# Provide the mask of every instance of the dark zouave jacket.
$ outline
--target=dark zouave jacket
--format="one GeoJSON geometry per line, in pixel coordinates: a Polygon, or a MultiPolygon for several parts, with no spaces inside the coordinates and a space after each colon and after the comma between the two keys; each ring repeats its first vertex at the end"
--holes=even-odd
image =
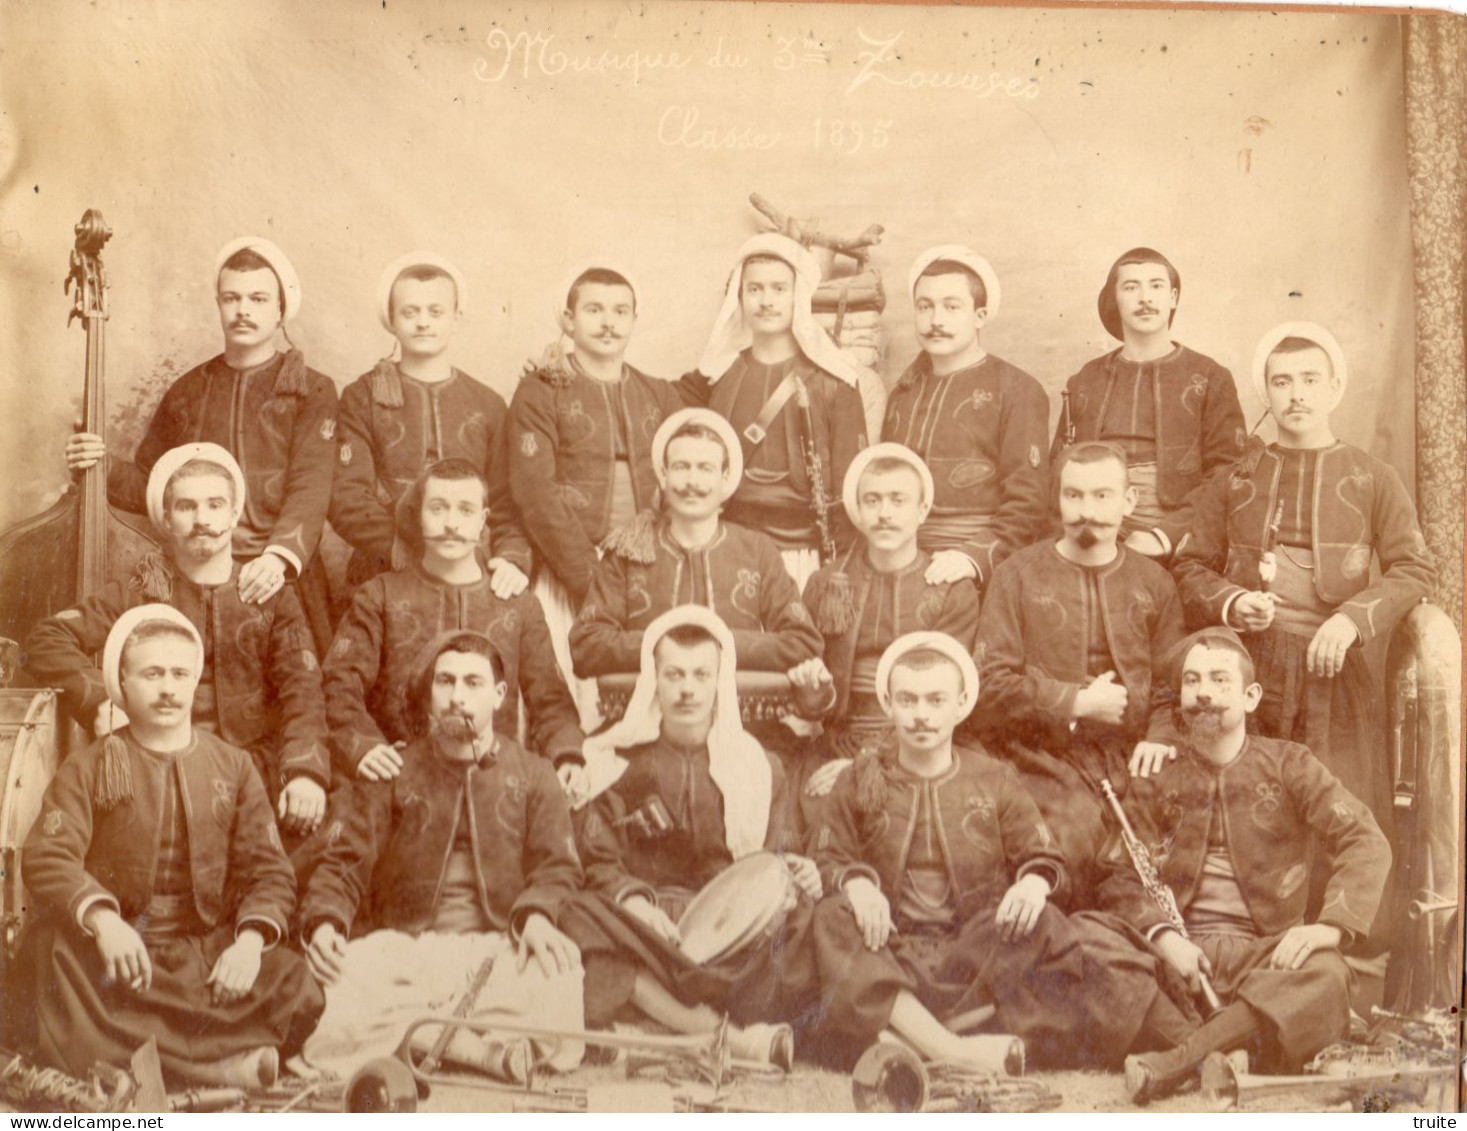
{"type": "Polygon", "coordinates": [[[733,632],[740,670],[784,671],[821,653],[822,641],[773,541],[761,533],[721,520],[709,544],[689,552],[674,541],[665,515],[652,528],[650,552],[622,547],[608,554],[596,569],[589,592],[568,638],[576,674],[583,679],[614,672],[635,672],[639,669],[642,631],[660,614],[678,605],[692,603],[712,608],[733,632]]]}
{"type": "MultiPolygon", "coordinates": [[[[661,738],[616,752],[630,763],[620,779],[593,801],[578,823],[578,839],[585,864],[587,889],[617,903],[639,893],[656,905],[660,888],[696,892],[734,862],[726,841],[723,795],[711,776],[706,745],[697,750],[682,749],[661,738]],[[664,829],[639,819],[656,797],[671,825],[664,829]]],[[[770,818],[764,844],[768,852],[798,851],[787,816],[787,781],[780,759],[766,752],[771,770],[770,818]]]]}
{"type": "MultiPolygon", "coordinates": [[[[1123,803],[1140,839],[1154,852],[1161,880],[1171,888],[1184,915],[1202,876],[1214,814],[1220,813],[1237,884],[1260,936],[1268,937],[1305,923],[1312,846],[1320,848],[1330,872],[1318,921],[1339,927],[1347,936],[1364,937],[1371,930],[1391,867],[1391,846],[1366,806],[1344,787],[1305,746],[1249,734],[1238,757],[1218,770],[1190,750],[1149,778],[1132,779],[1123,803]]],[[[1106,872],[1098,892],[1101,907],[1119,914],[1148,934],[1167,921],[1145,892],[1122,843],[1115,841],[1101,857],[1106,872]]]]}
{"type": "Polygon", "coordinates": [[[915,451],[926,463],[934,479],[935,495],[929,523],[918,531],[919,545],[930,552],[947,545],[936,541],[932,524],[947,519],[990,517],[989,526],[955,547],[973,559],[982,584],[989,582],[999,561],[1039,538],[1050,524],[1049,471],[1044,455],[1049,415],[1048,396],[1034,377],[990,353],[979,363],[941,378],[932,374],[930,357],[923,351],[908,367],[889,394],[882,432],[882,440],[900,443],[915,451]]]}
{"type": "Polygon", "coordinates": [[[966,581],[930,585],[923,576],[932,559],[930,554],[920,550],[912,563],[891,575],[881,575],[868,561],[864,539],[813,574],[806,586],[804,601],[825,641],[824,661],[833,678],[835,698],[826,719],[827,727],[844,718],[849,706],[853,670],[858,656],[873,657],[873,663],[898,636],[917,631],[944,631],[970,652],[974,646],[979,617],[979,600],[976,588],[966,581]],[[881,609],[877,619],[879,630],[874,636],[862,633],[870,603],[889,595],[889,608],[881,609]],[[883,581],[889,582],[891,589],[883,589],[883,581]]]}
{"type": "Polygon", "coordinates": [[[322,667],[329,735],[337,765],[353,776],[362,757],[376,745],[414,739],[409,696],[420,652],[441,632],[464,629],[484,634],[494,642],[510,692],[494,716],[495,733],[509,735],[517,733],[519,691],[523,696],[528,714],[527,742],[530,748],[554,760],[579,759],[583,739],[577,710],[556,664],[550,635],[539,601],[528,591],[506,600],[494,595],[487,572],[476,582],[460,585],[441,582],[417,565],[373,577],[358,589],[322,667]]]}
{"type": "Polygon", "coordinates": [[[864,753],[842,771],[823,808],[811,845],[827,896],[839,893],[847,881],[860,875],[878,886],[896,912],[925,790],[930,787],[932,798],[931,819],[947,867],[951,894],[960,920],[993,914],[1010,885],[1030,872],[1040,874],[1050,883],[1052,900],[1063,901],[1068,884],[1065,862],[1037,806],[1023,786],[1015,769],[977,748],[953,746],[953,765],[936,779],[921,779],[898,766],[896,740],[892,737],[880,750],[864,753]]]}
{"type": "Polygon", "coordinates": [[[124,727],[114,738],[122,740],[131,780],[132,797],[106,812],[94,805],[107,740],[99,740],[60,764],[22,851],[24,884],[37,907],[62,914],[76,924],[89,905],[110,906],[131,923],[149,909],[159,857],[158,832],[164,809],[164,793],[178,780],[187,832],[193,907],[206,932],[222,926],[258,926],[269,946],[285,938],[296,901],[296,877],[281,844],[272,808],[248,754],[205,732],[193,731],[194,747],[183,754],[161,755],[141,750],[124,727]]]}
{"type": "Polygon", "coordinates": [[[658,486],[651,455],[651,441],[662,421],[683,406],[677,386],[624,365],[623,378],[615,389],[578,369],[535,370],[521,380],[513,395],[506,443],[510,488],[542,567],[550,569],[577,605],[585,598],[597,560],[596,548],[610,533],[617,426],[612,414],[619,412],[637,511],[651,507],[658,486]]]}
{"type": "Polygon", "coordinates": [[[405,750],[403,771],[389,783],[354,782],[333,796],[330,815],[310,846],[316,865],[301,902],[302,937],[309,940],[317,924],[330,921],[345,935],[384,927],[416,935],[432,928],[451,852],[467,821],[467,840],[475,861],[478,903],[495,930],[518,932],[532,912],[543,913],[553,924],[565,899],[581,886],[582,874],[567,803],[549,764],[498,734],[479,763],[453,761],[440,750],[435,737],[420,738],[405,750]]]}
{"type": "Polygon", "coordinates": [[[1173,693],[1152,672],[1185,635],[1180,599],[1170,575],[1161,566],[1119,545],[1115,560],[1091,571],[1064,558],[1048,539],[1020,551],[999,566],[987,591],[980,616],[976,654],[981,678],[977,713],[982,734],[1002,733],[1041,749],[1059,753],[1069,748],[1075,695],[1091,681],[1086,666],[1091,627],[1085,617],[1087,572],[1096,575],[1103,634],[1119,681],[1128,689],[1127,705],[1119,730],[1133,743],[1149,734],[1159,739],[1169,733],[1173,693]]]}
{"type": "Polygon", "coordinates": [[[321,674],[311,635],[293,586],[287,586],[261,604],[243,603],[238,594],[239,563],[234,564],[229,580],[216,587],[197,586],[159,553],[145,557],[130,580],[112,582],[74,608],[57,613],[36,625],[25,642],[28,669],[41,685],[59,687],[65,704],[79,724],[89,730],[98,707],[107,699],[102,673],[95,663],[116,620],[129,608],[153,602],[169,603],[192,622],[206,643],[206,680],[212,680],[219,737],[252,753],[272,801],[292,778],[304,775],[329,788],[331,778],[321,674]]]}
{"type": "Polygon", "coordinates": [[[329,516],[333,528],[355,548],[346,575],[352,586],[391,568],[396,502],[428,466],[442,459],[461,458],[480,471],[488,484],[490,552],[530,574],[530,550],[511,497],[505,444],[508,407],[497,392],[456,368],[448,379],[435,385],[404,375],[394,363],[384,362],[346,387],[340,401],[337,435],[339,450],[329,516]]]}
{"type": "MultiPolygon", "coordinates": [[[[1339,443],[1315,452],[1312,539],[1314,583],[1317,596],[1350,618],[1364,643],[1389,630],[1410,607],[1429,595],[1436,576],[1412,502],[1397,472],[1384,462],[1351,445],[1339,443]],[[1372,583],[1370,574],[1372,552],[1379,558],[1382,576],[1372,583]]],[[[1235,596],[1260,588],[1259,561],[1268,543],[1284,461],[1274,450],[1257,444],[1231,475],[1217,479],[1196,508],[1190,532],[1178,546],[1174,568],[1189,625],[1199,628],[1222,623],[1225,609],[1235,596]]]]}
{"type": "Polygon", "coordinates": [[[146,514],[146,481],[157,459],[172,448],[191,442],[215,442],[231,453],[241,467],[247,486],[244,514],[233,535],[233,552],[238,559],[251,560],[273,546],[294,557],[297,571],[305,569],[315,554],[327,514],[337,457],[336,430],[337,392],[332,380],[305,366],[298,351],[293,350],[251,370],[233,371],[220,355],[186,373],[165,391],[131,462],[109,459],[108,495],[113,505],[146,514]]]}
{"type": "MultiPolygon", "coordinates": [[[[1174,548],[1189,526],[1189,496],[1230,467],[1243,454],[1246,434],[1245,423],[1234,380],[1228,370],[1210,358],[1179,344],[1172,353],[1161,359],[1137,363],[1123,359],[1119,348],[1089,362],[1067,382],[1069,417],[1077,442],[1108,439],[1102,427],[1118,375],[1149,368],[1153,378],[1158,503],[1172,513],[1161,529],[1174,548]]],[[[1053,441],[1050,458],[1057,458],[1065,445],[1066,419],[1062,413],[1053,441]]]]}

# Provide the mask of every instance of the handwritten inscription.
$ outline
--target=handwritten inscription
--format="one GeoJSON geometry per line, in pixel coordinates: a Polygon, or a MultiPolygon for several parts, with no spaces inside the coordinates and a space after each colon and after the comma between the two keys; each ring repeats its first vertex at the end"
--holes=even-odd
{"type": "Polygon", "coordinates": [[[767,133],[752,126],[706,126],[702,124],[700,107],[672,105],[664,111],[658,122],[657,139],[663,146],[687,149],[716,150],[768,150],[780,144],[781,136],[778,132],[767,133]]]}
{"type": "Polygon", "coordinates": [[[569,52],[554,46],[555,34],[519,32],[512,36],[503,29],[494,28],[486,38],[486,45],[495,58],[478,57],[474,62],[473,73],[481,82],[498,83],[515,70],[525,80],[535,76],[554,77],[566,74],[623,75],[629,73],[634,84],[640,83],[643,71],[684,70],[695,61],[695,56],[674,51],[645,52],[637,48],[621,51],[569,52]]]}
{"type": "Polygon", "coordinates": [[[925,89],[957,90],[972,93],[983,99],[999,92],[1014,98],[1036,99],[1040,91],[1037,81],[1014,77],[1006,78],[998,72],[979,73],[972,72],[925,71],[914,68],[901,69],[901,60],[895,49],[906,32],[898,31],[884,39],[874,38],[858,27],[857,33],[869,49],[858,53],[856,61],[858,72],[844,91],[848,95],[870,82],[910,90],[925,89]]]}
{"type": "Polygon", "coordinates": [[[826,119],[818,117],[809,122],[808,133],[799,129],[798,124],[787,124],[792,132],[770,130],[743,122],[710,122],[705,120],[701,106],[669,105],[659,117],[656,134],[658,142],[665,147],[693,150],[767,150],[804,144],[807,139],[814,149],[834,150],[846,155],[853,155],[864,148],[883,149],[890,143],[892,126],[891,119],[826,119]]]}

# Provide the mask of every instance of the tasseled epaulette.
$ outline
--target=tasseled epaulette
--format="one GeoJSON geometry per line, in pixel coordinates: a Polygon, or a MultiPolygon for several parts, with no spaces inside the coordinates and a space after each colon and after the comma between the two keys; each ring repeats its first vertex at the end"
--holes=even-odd
{"type": "Polygon", "coordinates": [[[856,802],[858,810],[864,813],[874,813],[883,808],[886,801],[889,782],[888,766],[879,747],[871,747],[862,750],[854,760],[852,767],[856,788],[856,802]]]}
{"type": "Polygon", "coordinates": [[[138,562],[128,582],[128,590],[139,594],[148,602],[171,603],[173,575],[171,563],[161,551],[154,550],[145,554],[138,562]]]}
{"type": "Polygon", "coordinates": [[[574,374],[562,368],[527,363],[526,376],[534,377],[556,389],[562,389],[570,386],[574,379],[574,374]]]}
{"type": "Polygon", "coordinates": [[[601,544],[603,552],[617,555],[633,563],[648,565],[655,561],[655,537],[657,514],[655,510],[648,508],[638,512],[630,522],[611,532],[601,544]]]}
{"type": "Polygon", "coordinates": [[[854,589],[848,569],[852,550],[848,550],[842,557],[838,558],[811,611],[817,627],[826,636],[842,635],[854,628],[856,615],[854,589]]]}
{"type": "Polygon", "coordinates": [[[390,357],[385,357],[376,363],[370,375],[370,386],[373,402],[380,406],[392,408],[402,407],[404,403],[401,382],[396,365],[390,357]]]}
{"type": "Polygon", "coordinates": [[[1239,480],[1251,479],[1267,449],[1267,443],[1260,437],[1256,435],[1250,435],[1245,443],[1243,453],[1235,463],[1232,472],[1232,478],[1239,480]]]}
{"type": "Polygon", "coordinates": [[[286,354],[273,388],[276,395],[285,395],[304,396],[308,393],[307,370],[302,351],[297,348],[291,348],[286,354]]]}
{"type": "Polygon", "coordinates": [[[125,741],[114,733],[109,733],[103,741],[103,750],[93,791],[93,801],[97,809],[103,812],[109,812],[121,804],[132,799],[133,791],[129,755],[125,741]]]}

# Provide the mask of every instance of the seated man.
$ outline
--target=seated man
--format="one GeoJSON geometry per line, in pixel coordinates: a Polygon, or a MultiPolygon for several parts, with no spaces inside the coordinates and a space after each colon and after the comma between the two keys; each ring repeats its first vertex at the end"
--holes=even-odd
{"type": "Polygon", "coordinates": [[[661,614],[677,605],[696,604],[712,610],[732,631],[742,669],[783,672],[819,654],[821,642],[794,582],[784,571],[776,544],[764,534],[723,520],[719,512],[739,485],[743,464],[739,441],[726,421],[707,409],[685,409],[673,414],[659,428],[652,442],[652,458],[661,488],[664,509],[659,516],[648,512],[607,542],[609,554],[598,566],[569,641],[577,675],[586,678],[614,672],[637,672],[644,629],[661,614]]]}
{"type": "Polygon", "coordinates": [[[186,615],[204,641],[202,674],[192,704],[192,724],[250,752],[285,832],[301,837],[313,831],[324,815],[330,770],[320,672],[312,637],[293,586],[280,589],[257,603],[243,600],[238,583],[242,567],[232,554],[232,536],[246,507],[245,480],[234,458],[215,444],[198,442],[169,450],[153,463],[146,491],[148,511],[166,550],[146,556],[128,582],[113,582],[86,600],[39,623],[26,640],[27,668],[41,685],[57,687],[73,717],[100,737],[129,723],[121,704],[108,699],[102,674],[94,662],[116,620],[129,608],[152,602],[167,603],[186,615]]]}
{"type": "Polygon", "coordinates": [[[1389,759],[1381,755],[1386,731],[1378,708],[1383,696],[1360,647],[1388,632],[1408,609],[1430,593],[1436,577],[1409,493],[1392,466],[1334,437],[1329,417],[1345,395],[1348,375],[1342,350],[1327,329],[1310,323],[1286,323],[1267,334],[1255,355],[1254,382],[1277,424],[1278,441],[1266,447],[1256,440],[1232,475],[1220,478],[1194,508],[1195,521],[1178,548],[1174,569],[1189,628],[1223,624],[1244,632],[1264,689],[1256,720],[1263,734],[1306,744],[1346,789],[1365,802],[1388,835],[1393,828],[1393,783],[1389,759]],[[1371,557],[1379,559],[1380,574],[1372,580],[1371,557]]]}
{"type": "Polygon", "coordinates": [[[943,633],[921,632],[901,636],[883,654],[875,677],[894,734],[880,747],[863,752],[839,778],[814,837],[815,855],[828,896],[815,911],[815,947],[826,1007],[826,1035],[849,1057],[876,1040],[888,1027],[926,1058],[992,1071],[992,1059],[981,1040],[957,1035],[941,1021],[993,1005],[996,1028],[1023,1038],[1030,1063],[1115,1065],[1131,1047],[1170,1047],[1186,1036],[1191,1026],[1157,985],[1153,958],[1098,922],[1068,918],[1048,902],[1066,889],[1065,865],[1047,825],[1013,769],[975,749],[954,746],[953,733],[976,701],[978,674],[966,649],[943,633]]]}
{"type": "Polygon", "coordinates": [[[865,746],[880,742],[891,730],[876,693],[875,670],[880,657],[895,639],[909,632],[924,630],[945,632],[971,651],[978,623],[979,599],[976,587],[964,579],[935,583],[926,578],[933,556],[919,547],[919,532],[930,511],[934,495],[931,473],[918,455],[900,444],[884,442],[863,450],[852,462],[845,479],[843,495],[846,513],[863,538],[810,578],[804,599],[825,639],[825,656],[801,664],[789,674],[813,707],[825,706],[824,766],[810,779],[805,794],[826,795],[838,774],[865,746]]]}
{"type": "MultiPolygon", "coordinates": [[[[734,681],[736,644],[728,628],[705,607],[681,606],[658,617],[644,633],[640,677],[623,720],[586,746],[593,800],[578,829],[589,890],[566,908],[562,927],[580,946],[586,970],[588,1024],[604,1028],[628,1004],[675,1032],[713,1031],[725,1012],[738,1024],[796,1018],[817,994],[813,964],[804,942],[819,879],[810,859],[784,854],[792,879],[775,863],[756,899],[787,905],[753,944],[700,964],[682,952],[678,919],[693,897],[731,865],[761,851],[782,853],[790,841],[784,775],[779,763],[741,728],[734,681]]],[[[788,1030],[766,1024],[732,1034],[737,1054],[787,1062],[792,1052],[788,1030]]]]}
{"type": "MultiPolygon", "coordinates": [[[[389,783],[352,783],[332,796],[332,822],[315,843],[318,861],[302,898],[300,921],[312,970],[327,987],[327,1010],[304,1052],[312,1064],[340,1068],[393,1050],[413,1017],[456,1011],[466,991],[473,996],[463,1014],[532,1014],[528,1021],[558,1028],[582,1029],[580,959],[574,944],[554,927],[562,901],[582,882],[569,811],[549,765],[494,730],[495,713],[507,689],[499,656],[488,637],[474,632],[448,632],[429,642],[410,685],[418,738],[403,752],[404,770],[389,783]]],[[[513,1045],[460,1033],[445,1045],[450,1060],[523,1081],[530,1065],[514,1061],[513,1045]]],[[[551,1059],[560,1069],[574,1068],[581,1054],[567,1046],[551,1059]]]]}
{"type": "Polygon", "coordinates": [[[1263,697],[1250,655],[1235,633],[1220,627],[1190,636],[1180,647],[1180,711],[1186,722],[1184,754],[1154,777],[1134,782],[1124,804],[1142,842],[1169,846],[1158,875],[1172,891],[1188,932],[1183,938],[1150,898],[1120,845],[1112,847],[1101,902],[1147,934],[1163,957],[1194,985],[1206,973],[1226,1006],[1173,1051],[1127,1058],[1126,1086],[1138,1104],[1169,1093],[1189,1081],[1207,1056],[1261,1043],[1265,1064],[1277,1071],[1296,1072],[1319,1051],[1349,1033],[1351,974],[1337,951],[1370,931],[1391,865],[1390,847],[1368,810],[1301,744],[1247,734],[1246,720],[1263,697]],[[1327,867],[1329,885],[1317,922],[1305,921],[1312,844],[1316,868],[1327,867]]]}
{"type": "Polygon", "coordinates": [[[280,840],[265,792],[248,754],[193,726],[189,713],[202,668],[203,641],[187,617],[168,605],[146,604],[125,611],[106,639],[102,669],[109,697],[124,709],[129,723],[61,763],[23,850],[23,879],[38,916],[27,930],[11,979],[17,1017],[36,1026],[35,1053],[41,1062],[83,1078],[97,1061],[123,1067],[141,1044],[155,1036],[165,1077],[179,1084],[273,1085],[281,1057],[295,1054],[321,1014],[322,996],[300,955],[284,947],[295,905],[295,877],[280,840]]]}
{"type": "Polygon", "coordinates": [[[398,537],[414,560],[409,568],[376,575],[359,588],[322,667],[327,719],[338,767],[352,776],[379,781],[397,776],[403,759],[393,745],[413,738],[408,692],[415,663],[426,644],[443,631],[470,630],[486,634],[495,644],[511,694],[498,706],[496,733],[514,736],[518,731],[520,694],[528,713],[526,746],[560,766],[579,767],[583,738],[574,704],[558,669],[543,612],[534,596],[526,591],[507,599],[499,597],[481,561],[488,512],[486,484],[478,468],[455,458],[431,465],[402,498],[397,509],[398,537]]]}
{"type": "Polygon", "coordinates": [[[1058,840],[1077,894],[1075,906],[1087,906],[1094,860],[1107,838],[1099,782],[1106,777],[1123,791],[1129,761],[1166,755],[1169,711],[1161,710],[1167,691],[1152,675],[1153,668],[1184,635],[1180,603],[1173,580],[1161,566],[1117,542],[1121,525],[1136,503],[1121,451],[1111,444],[1091,442],[1065,448],[1056,468],[1063,536],[1022,549],[999,565],[987,591],[979,623],[977,653],[984,683],[978,705],[978,730],[994,754],[1013,762],[1058,840]]]}

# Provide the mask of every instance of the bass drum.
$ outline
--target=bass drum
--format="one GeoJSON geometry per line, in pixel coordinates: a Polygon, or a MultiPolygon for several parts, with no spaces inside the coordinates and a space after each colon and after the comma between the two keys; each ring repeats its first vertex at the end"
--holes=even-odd
{"type": "Polygon", "coordinates": [[[41,809],[42,798],[58,766],[57,699],[53,690],[0,689],[0,812],[0,929],[4,957],[12,956],[28,903],[21,883],[20,849],[41,809]]]}

